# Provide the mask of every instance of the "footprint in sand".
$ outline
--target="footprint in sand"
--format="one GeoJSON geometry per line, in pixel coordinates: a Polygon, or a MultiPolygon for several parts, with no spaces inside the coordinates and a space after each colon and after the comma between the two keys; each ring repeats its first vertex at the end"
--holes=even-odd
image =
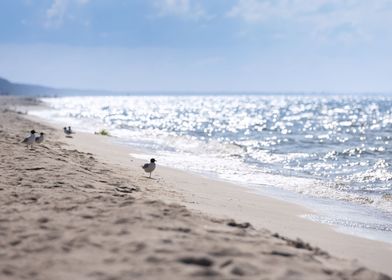
{"type": "Polygon", "coordinates": [[[191,265],[195,265],[204,267],[208,267],[212,266],[214,262],[208,258],[204,257],[185,257],[178,259],[178,261],[184,264],[191,265]]]}
{"type": "Polygon", "coordinates": [[[38,219],[37,222],[42,224],[45,223],[49,222],[49,218],[45,217],[42,217],[38,219]]]}
{"type": "Polygon", "coordinates": [[[227,223],[228,226],[240,228],[244,229],[249,228],[253,228],[251,224],[247,222],[242,223],[238,223],[233,220],[232,220],[227,223]]]}
{"type": "Polygon", "coordinates": [[[131,193],[135,191],[137,191],[139,190],[135,187],[131,187],[119,186],[121,187],[117,187],[114,189],[118,192],[125,193],[131,193]]]}

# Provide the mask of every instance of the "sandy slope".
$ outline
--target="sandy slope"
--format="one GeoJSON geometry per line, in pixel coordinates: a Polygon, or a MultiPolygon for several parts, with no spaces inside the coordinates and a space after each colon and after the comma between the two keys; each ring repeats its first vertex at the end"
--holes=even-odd
{"type": "MultiPolygon", "coordinates": [[[[295,241],[284,238],[265,229],[254,229],[250,224],[227,219],[215,218],[191,211],[183,206],[171,202],[180,198],[180,192],[171,187],[172,181],[158,176],[155,180],[147,179],[135,169],[125,169],[123,165],[99,161],[95,153],[75,150],[73,146],[65,143],[63,135],[49,127],[34,123],[17,114],[6,110],[2,107],[0,117],[0,279],[198,279],[202,278],[219,279],[390,279],[389,277],[366,269],[356,262],[336,258],[299,240],[295,241]],[[48,140],[30,150],[19,142],[31,128],[48,133],[48,140]],[[170,193],[174,198],[169,201],[170,193]]],[[[74,139],[65,139],[70,142],[78,139],[76,134],[74,139]]],[[[90,140],[89,147],[94,146],[90,140]]]]}

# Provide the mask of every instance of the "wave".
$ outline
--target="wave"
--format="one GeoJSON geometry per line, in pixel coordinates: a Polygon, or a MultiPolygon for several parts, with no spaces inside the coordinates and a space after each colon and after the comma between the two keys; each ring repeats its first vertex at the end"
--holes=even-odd
{"type": "Polygon", "coordinates": [[[97,130],[103,126],[116,136],[141,148],[149,149],[162,156],[167,165],[171,165],[181,158],[183,168],[200,173],[214,174],[221,179],[230,180],[260,188],[270,186],[299,193],[306,196],[325,198],[351,202],[376,208],[392,213],[392,204],[388,196],[392,194],[392,169],[388,163],[392,158],[392,143],[390,133],[392,129],[392,99],[388,97],[330,97],[326,98],[271,96],[208,96],[190,97],[157,96],[153,97],[72,97],[44,99],[54,110],[48,111],[48,117],[68,121],[83,129],[97,130]]]}

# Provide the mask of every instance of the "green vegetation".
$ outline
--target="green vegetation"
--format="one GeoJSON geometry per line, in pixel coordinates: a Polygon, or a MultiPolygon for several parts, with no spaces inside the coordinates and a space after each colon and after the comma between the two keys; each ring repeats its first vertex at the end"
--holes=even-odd
{"type": "Polygon", "coordinates": [[[105,136],[110,136],[110,133],[105,129],[103,129],[99,130],[101,131],[94,133],[97,134],[105,136]]]}

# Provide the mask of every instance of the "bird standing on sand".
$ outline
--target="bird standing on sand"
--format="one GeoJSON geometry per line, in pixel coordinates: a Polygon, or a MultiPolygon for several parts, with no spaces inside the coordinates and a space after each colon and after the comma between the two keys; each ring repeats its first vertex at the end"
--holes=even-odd
{"type": "Polygon", "coordinates": [[[40,144],[41,143],[44,141],[44,133],[42,132],[39,134],[41,135],[35,138],[35,142],[40,144]]]}
{"type": "Polygon", "coordinates": [[[31,133],[29,137],[26,138],[21,142],[24,143],[28,146],[25,146],[28,148],[30,146],[32,148],[36,138],[35,133],[37,133],[33,130],[31,130],[31,132],[29,133],[31,133]]]}
{"type": "Polygon", "coordinates": [[[146,173],[150,173],[149,179],[150,177],[151,179],[151,173],[155,170],[156,166],[155,161],[157,161],[153,158],[152,158],[149,163],[144,164],[142,167],[146,173]]]}
{"type": "Polygon", "coordinates": [[[71,137],[72,132],[71,127],[64,127],[63,129],[66,136],[67,137],[71,137]]]}

